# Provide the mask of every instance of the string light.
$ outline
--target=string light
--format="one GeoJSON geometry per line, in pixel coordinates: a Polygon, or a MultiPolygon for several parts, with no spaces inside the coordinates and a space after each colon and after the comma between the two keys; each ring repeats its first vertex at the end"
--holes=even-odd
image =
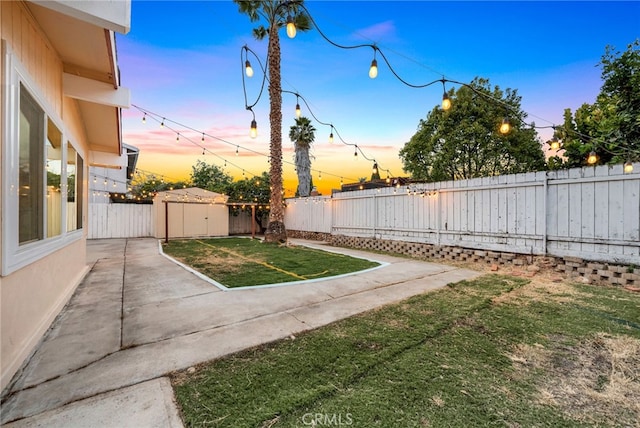
{"type": "Polygon", "coordinates": [[[295,111],[295,114],[297,118],[300,118],[301,116],[301,111],[299,101],[299,97],[297,96],[295,111]]]}
{"type": "Polygon", "coordinates": [[[251,121],[250,136],[250,137],[255,139],[257,136],[257,123],[255,119],[251,121]]]}
{"type": "Polygon", "coordinates": [[[510,133],[511,129],[511,125],[508,117],[504,117],[500,126],[499,131],[502,135],[506,135],[510,133]]]}
{"type": "Polygon", "coordinates": [[[377,60],[374,58],[371,63],[371,65],[369,71],[369,76],[371,79],[375,79],[377,77],[378,73],[377,60]]]}
{"type": "Polygon", "coordinates": [[[354,155],[354,159],[357,160],[358,154],[358,147],[359,146],[355,145],[354,155]]]}
{"type": "Polygon", "coordinates": [[[254,74],[253,68],[252,68],[249,60],[246,60],[245,63],[245,72],[247,77],[251,78],[254,74]]]}
{"type": "Polygon", "coordinates": [[[444,76],[443,75],[442,83],[443,87],[442,108],[444,111],[448,111],[451,107],[451,101],[447,93],[446,89],[444,76]]]}
{"type": "Polygon", "coordinates": [[[205,135],[203,131],[201,141],[202,142],[204,143],[205,141],[205,135]]]}
{"type": "Polygon", "coordinates": [[[239,146],[236,146],[235,155],[238,156],[239,154],[239,146]]]}
{"type": "Polygon", "coordinates": [[[560,147],[560,142],[556,136],[554,135],[552,139],[551,139],[549,143],[551,150],[557,151],[560,147]]]}
{"type": "Polygon", "coordinates": [[[145,124],[146,122],[146,113],[145,113],[142,119],[142,123],[145,124]]]}
{"type": "Polygon", "coordinates": [[[160,126],[162,129],[164,126],[164,122],[165,118],[163,116],[160,126]]]}
{"type": "Polygon", "coordinates": [[[329,137],[329,144],[332,144],[334,141],[333,129],[333,125],[331,125],[331,131],[329,137]]]}
{"type": "Polygon", "coordinates": [[[592,150],[589,154],[587,158],[587,163],[590,165],[594,165],[597,161],[597,156],[596,152],[592,150]]]}
{"type": "Polygon", "coordinates": [[[179,142],[180,134],[178,133],[177,132],[176,141],[179,142]]]}
{"type": "Polygon", "coordinates": [[[624,173],[632,173],[633,171],[633,165],[631,161],[629,160],[624,164],[623,169],[624,173]]]}
{"type": "Polygon", "coordinates": [[[444,111],[448,111],[451,107],[451,101],[447,93],[445,92],[443,93],[442,104],[442,108],[444,111]]]}
{"type": "Polygon", "coordinates": [[[374,159],[373,169],[372,170],[373,175],[378,175],[379,172],[378,167],[377,161],[376,163],[374,159]]]}
{"type": "Polygon", "coordinates": [[[296,34],[296,27],[291,15],[288,15],[287,19],[286,30],[287,36],[292,39],[295,38],[296,34]]]}

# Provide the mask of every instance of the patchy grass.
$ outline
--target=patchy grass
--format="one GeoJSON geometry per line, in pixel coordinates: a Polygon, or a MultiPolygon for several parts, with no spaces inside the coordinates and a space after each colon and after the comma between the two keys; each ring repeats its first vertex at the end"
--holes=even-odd
{"type": "Polygon", "coordinates": [[[463,282],[321,328],[298,337],[258,347],[198,367],[194,374],[176,373],[172,379],[185,426],[255,427],[268,426],[306,426],[313,420],[319,425],[384,426],[442,427],[451,426],[556,426],[565,427],[598,426],[638,426],[640,411],[640,297],[619,288],[533,282],[520,278],[487,274],[475,280],[463,282]]]}
{"type": "Polygon", "coordinates": [[[283,245],[244,238],[226,238],[222,239],[174,240],[162,245],[165,253],[220,283],[230,288],[248,286],[279,283],[327,277],[369,269],[379,265],[379,263],[339,254],[293,245],[283,245]]]}

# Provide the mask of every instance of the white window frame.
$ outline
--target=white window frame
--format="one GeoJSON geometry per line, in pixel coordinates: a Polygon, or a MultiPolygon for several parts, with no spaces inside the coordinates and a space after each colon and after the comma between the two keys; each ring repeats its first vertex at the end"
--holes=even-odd
{"type": "MultiPolygon", "coordinates": [[[[2,39],[2,100],[2,136],[2,193],[1,197],[2,237],[2,276],[6,276],[72,243],[82,239],[84,232],[83,228],[68,232],[66,228],[66,209],[62,210],[61,220],[62,224],[61,234],[50,238],[46,238],[46,191],[42,192],[44,207],[43,219],[44,225],[43,239],[21,245],[18,238],[19,200],[19,149],[20,89],[21,83],[44,112],[45,117],[44,121],[45,129],[42,142],[44,151],[46,135],[47,118],[51,120],[62,133],[62,164],[66,165],[67,157],[66,148],[69,142],[84,161],[86,158],[64,125],[62,120],[46,100],[41,91],[19,60],[11,50],[6,41],[2,39]]],[[[63,168],[61,180],[64,184],[61,188],[63,201],[66,201],[67,192],[66,177],[66,168],[63,168]]],[[[46,171],[43,164],[42,173],[46,176],[46,171]]],[[[86,165],[84,165],[84,177],[86,177],[86,165]]]]}

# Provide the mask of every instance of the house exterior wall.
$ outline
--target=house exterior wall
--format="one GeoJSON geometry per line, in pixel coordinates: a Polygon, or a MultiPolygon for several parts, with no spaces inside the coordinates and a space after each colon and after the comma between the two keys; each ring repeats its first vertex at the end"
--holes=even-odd
{"type": "MultiPolygon", "coordinates": [[[[29,356],[56,316],[66,303],[86,272],[86,227],[87,207],[85,202],[83,207],[84,229],[68,232],[56,237],[44,239],[38,243],[42,251],[33,261],[0,277],[1,375],[0,389],[4,390],[25,360],[29,356]]],[[[62,62],[24,3],[16,1],[1,1],[0,6],[1,38],[12,54],[12,60],[19,63],[32,88],[48,114],[62,120],[64,138],[72,143],[75,149],[84,160],[83,200],[87,201],[87,183],[88,147],[81,117],[76,101],[63,96],[62,80],[63,70],[62,62]]],[[[0,229],[0,238],[12,225],[7,223],[6,207],[3,196],[3,225],[0,229]]],[[[18,143],[6,137],[4,129],[0,128],[3,147],[2,156],[6,156],[4,146],[18,143]]],[[[2,123],[6,116],[7,103],[2,101],[2,123]]],[[[1,67],[4,71],[6,58],[3,54],[1,67]]],[[[5,88],[6,78],[3,74],[3,92],[5,88]]],[[[3,169],[9,160],[2,159],[3,169]]],[[[6,244],[0,251],[8,251],[6,244]]]]}

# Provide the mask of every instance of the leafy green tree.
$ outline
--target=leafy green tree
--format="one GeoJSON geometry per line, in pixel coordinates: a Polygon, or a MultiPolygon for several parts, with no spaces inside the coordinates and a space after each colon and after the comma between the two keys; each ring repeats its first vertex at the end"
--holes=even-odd
{"type": "Polygon", "coordinates": [[[187,181],[176,181],[178,182],[165,181],[164,179],[153,176],[141,175],[139,174],[132,182],[129,188],[130,192],[135,200],[152,200],[157,192],[177,189],[191,187],[191,183],[187,181]]]}
{"type": "Polygon", "coordinates": [[[420,121],[417,131],[400,151],[403,167],[415,180],[437,181],[461,179],[540,170],[545,169],[544,155],[535,130],[524,123],[526,115],[520,108],[521,99],[516,90],[507,89],[503,91],[497,86],[492,88],[488,79],[476,78],[468,85],[463,85],[456,92],[452,88],[448,94],[452,102],[451,108],[445,111],[438,106],[429,112],[426,119],[420,121]],[[513,128],[507,135],[500,134],[498,130],[506,115],[513,128]]]}
{"type": "Polygon", "coordinates": [[[310,152],[311,145],[315,139],[315,129],[309,118],[305,117],[295,118],[295,125],[290,127],[289,137],[294,144],[295,152],[295,159],[296,171],[298,179],[298,187],[297,192],[298,196],[303,197],[309,196],[312,188],[312,182],[310,152]]]}
{"type": "Polygon", "coordinates": [[[223,169],[213,164],[208,164],[202,160],[197,160],[196,165],[192,166],[191,179],[194,186],[211,191],[223,194],[225,194],[229,186],[233,181],[232,177],[225,173],[223,169]]]}
{"type": "Polygon", "coordinates": [[[265,240],[271,242],[286,242],[286,231],[284,223],[284,214],[282,168],[282,116],[281,69],[280,65],[281,59],[280,39],[278,30],[287,24],[287,20],[291,18],[296,26],[297,30],[305,31],[311,28],[309,18],[300,7],[302,0],[293,0],[286,2],[275,0],[233,0],[238,4],[240,12],[247,15],[252,23],[264,19],[267,23],[267,27],[261,25],[253,30],[253,34],[256,39],[261,40],[268,36],[268,63],[270,110],[270,184],[271,188],[270,201],[271,208],[268,227],[265,236],[265,240]]]}
{"type": "MultiPolygon", "coordinates": [[[[260,232],[264,234],[265,230],[262,225],[262,220],[268,218],[270,210],[270,182],[268,172],[263,172],[260,176],[256,176],[252,178],[245,178],[231,183],[227,186],[226,193],[229,197],[228,202],[231,203],[243,204],[248,203],[258,204],[255,209],[255,215],[254,219],[261,229],[260,232]]],[[[251,207],[247,205],[243,207],[242,205],[232,206],[232,214],[236,214],[242,210],[251,212],[251,207]]]]}
{"type": "Polygon", "coordinates": [[[556,136],[562,140],[562,147],[565,151],[563,157],[558,156],[563,166],[569,168],[585,165],[588,154],[592,151],[596,152],[599,163],[619,163],[628,160],[640,160],[640,40],[637,40],[628,46],[626,51],[621,53],[608,45],[599,65],[602,69],[603,86],[600,93],[593,104],[583,104],[573,115],[569,109],[565,109],[564,124],[556,129],[556,136]]]}

